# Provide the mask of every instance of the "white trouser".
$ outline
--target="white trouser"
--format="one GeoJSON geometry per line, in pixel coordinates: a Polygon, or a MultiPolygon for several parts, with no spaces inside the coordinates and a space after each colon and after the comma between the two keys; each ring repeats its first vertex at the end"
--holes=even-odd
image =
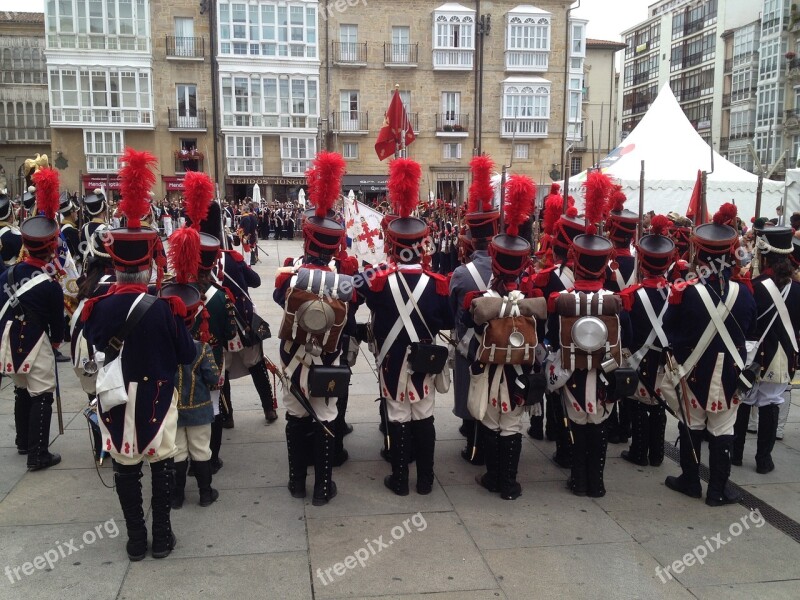
{"type": "Polygon", "coordinates": [[[11,377],[16,387],[27,389],[30,396],[37,396],[42,394],[55,392],[56,388],[56,379],[55,374],[56,364],[52,347],[46,338],[42,343],[38,352],[30,367],[29,371],[24,374],[12,374],[11,377]]]}
{"type": "Polygon", "coordinates": [[[502,412],[498,406],[493,406],[491,402],[487,406],[486,412],[482,421],[483,425],[492,431],[499,431],[501,436],[509,436],[523,432],[522,414],[524,413],[524,407],[519,406],[508,412],[502,412]]]}
{"type": "Polygon", "coordinates": [[[174,397],[163,423],[163,431],[160,445],[155,454],[127,456],[119,454],[115,451],[112,443],[110,453],[112,458],[117,462],[123,465],[134,465],[146,461],[149,463],[161,461],[175,456],[178,450],[175,442],[176,438],[178,413],[177,406],[177,401],[174,397]]]}
{"type": "Polygon", "coordinates": [[[386,399],[386,405],[388,420],[392,422],[406,423],[413,420],[422,420],[432,416],[434,412],[434,401],[435,393],[431,392],[427,397],[416,402],[402,401],[390,399],[386,399]]]}
{"type": "Polygon", "coordinates": [[[177,453],[175,456],[175,462],[185,461],[190,456],[193,461],[201,462],[210,460],[212,455],[210,447],[211,429],[211,424],[204,425],[178,427],[175,441],[177,449],[177,453]]]}

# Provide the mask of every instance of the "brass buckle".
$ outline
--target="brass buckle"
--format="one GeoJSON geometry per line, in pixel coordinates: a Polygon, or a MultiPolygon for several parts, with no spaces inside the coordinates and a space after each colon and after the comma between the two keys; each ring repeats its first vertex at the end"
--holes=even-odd
{"type": "Polygon", "coordinates": [[[110,339],[108,345],[118,352],[121,350],[123,342],[124,341],[120,340],[115,336],[110,339]]]}

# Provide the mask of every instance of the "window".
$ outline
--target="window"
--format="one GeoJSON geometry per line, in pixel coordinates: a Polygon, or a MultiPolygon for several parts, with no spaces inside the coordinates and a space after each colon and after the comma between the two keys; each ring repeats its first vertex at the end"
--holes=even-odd
{"type": "Polygon", "coordinates": [[[781,38],[775,38],[770,40],[762,42],[760,48],[759,73],[759,80],[770,79],[776,78],[779,74],[779,68],[780,64],[779,55],[781,51],[781,38]]]}
{"type": "Polygon", "coordinates": [[[241,174],[262,175],[263,171],[262,149],[260,136],[248,136],[228,135],[226,138],[226,153],[228,174],[241,174]]]}
{"type": "Polygon", "coordinates": [[[758,110],[756,118],[756,127],[761,128],[767,128],[776,126],[778,117],[783,114],[784,96],[784,85],[776,83],[771,83],[767,84],[761,84],[758,89],[758,95],[757,102],[758,110]]]}
{"type": "Polygon", "coordinates": [[[359,109],[361,105],[359,101],[360,97],[358,90],[340,90],[339,130],[344,131],[358,131],[366,128],[366,113],[362,113],[359,109]]]}
{"type": "Polygon", "coordinates": [[[176,156],[175,169],[176,173],[194,171],[202,171],[202,155],[198,155],[197,138],[181,138],[179,149],[180,155],[176,156]]]}
{"type": "Polygon", "coordinates": [[[443,160],[460,160],[462,152],[462,143],[444,143],[443,146],[443,160]]]}
{"type": "Polygon", "coordinates": [[[281,152],[282,174],[286,176],[293,175],[302,175],[311,165],[312,160],[316,152],[316,139],[313,137],[285,137],[281,136],[281,152]]]}
{"type": "Polygon", "coordinates": [[[576,22],[571,24],[571,55],[576,56],[585,56],[585,23],[581,22],[576,22]]]}
{"type": "Polygon", "coordinates": [[[225,55],[243,55],[304,59],[317,58],[317,8],[298,2],[289,2],[278,7],[275,3],[248,4],[221,0],[218,5],[219,29],[219,53],[225,55]]]}
{"type": "MultiPolygon", "coordinates": [[[[10,48],[0,48],[0,83],[35,84],[46,84],[46,71],[44,67],[44,60],[43,51],[37,47],[18,47],[10,48]]],[[[34,46],[38,44],[38,40],[26,40],[22,43],[28,43],[34,46]]]]}
{"type": "Polygon", "coordinates": [[[514,153],[514,158],[517,159],[525,160],[529,159],[529,144],[515,144],[513,149],[514,153]]]}
{"type": "Polygon", "coordinates": [[[435,11],[433,17],[433,61],[434,69],[471,70],[473,65],[474,43],[475,30],[474,21],[475,11],[468,9],[462,9],[451,11],[435,11]]]}
{"type": "Polygon", "coordinates": [[[340,43],[339,60],[343,62],[358,62],[360,58],[358,39],[358,25],[341,24],[340,27],[340,43]]]}
{"type": "Polygon", "coordinates": [[[501,133],[503,137],[546,137],[548,130],[548,124],[550,112],[550,82],[541,79],[541,83],[528,85],[517,83],[504,83],[503,106],[502,114],[503,122],[501,133]]]}
{"type": "Polygon", "coordinates": [[[343,158],[350,160],[358,160],[358,143],[349,142],[345,142],[342,146],[342,154],[343,158]]]}
{"type": "Polygon", "coordinates": [[[221,78],[222,94],[222,111],[223,127],[261,127],[272,128],[317,129],[319,108],[318,103],[318,81],[316,77],[276,75],[230,76],[226,75],[221,78]]]}
{"type": "Polygon", "coordinates": [[[0,101],[0,141],[48,141],[50,137],[50,131],[48,122],[49,112],[49,105],[41,102],[0,101]]]}
{"type": "Polygon", "coordinates": [[[734,31],[733,49],[734,65],[736,65],[736,57],[750,57],[753,52],[757,50],[758,31],[755,23],[734,31]]]}
{"type": "Polygon", "coordinates": [[[175,17],[174,21],[175,31],[175,44],[174,55],[181,57],[197,57],[201,49],[200,47],[195,47],[196,39],[194,36],[194,23],[192,18],[187,18],[175,17]]]}
{"type": "Polygon", "coordinates": [[[93,172],[116,173],[119,167],[118,160],[122,153],[124,146],[123,142],[124,136],[124,131],[100,131],[84,130],[84,152],[86,156],[87,170],[93,172]]]}
{"type": "Polygon", "coordinates": [[[460,92],[442,92],[442,112],[446,121],[455,121],[458,119],[460,112],[460,92]]]}
{"type": "Polygon", "coordinates": [[[570,160],[570,164],[571,174],[575,174],[583,172],[582,161],[583,156],[571,156],[570,160]]]}
{"type": "Polygon", "coordinates": [[[752,137],[755,123],[755,111],[751,109],[747,110],[731,110],[730,117],[729,139],[733,140],[752,137]]]}
{"type": "Polygon", "coordinates": [[[540,12],[534,14],[528,13],[512,12],[508,13],[508,22],[506,44],[506,69],[511,70],[536,71],[547,71],[550,51],[550,13],[540,12]]]}
{"type": "Polygon", "coordinates": [[[753,96],[756,86],[754,79],[754,73],[752,69],[737,70],[732,75],[731,102],[736,102],[749,99],[753,96]]]}
{"type": "Polygon", "coordinates": [[[568,124],[567,139],[571,141],[578,141],[582,139],[582,115],[581,111],[583,96],[583,79],[582,75],[578,76],[572,75],[569,79],[569,91],[568,124]]]}
{"type": "Polygon", "coordinates": [[[410,28],[406,26],[392,26],[392,32],[391,53],[389,57],[389,62],[401,64],[416,62],[416,58],[412,56],[410,37],[410,28]]]}
{"type": "Polygon", "coordinates": [[[61,48],[107,50],[120,50],[142,52],[150,52],[149,8],[147,0],[49,0],[46,21],[47,46],[52,49],[61,48]]]}

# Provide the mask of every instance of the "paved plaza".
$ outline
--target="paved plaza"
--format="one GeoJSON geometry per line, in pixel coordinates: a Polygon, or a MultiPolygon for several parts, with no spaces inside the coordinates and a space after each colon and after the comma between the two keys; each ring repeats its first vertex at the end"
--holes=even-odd
{"type": "MultiPolygon", "coordinates": [[[[54,415],[52,450],[62,454],[62,463],[51,469],[29,474],[14,448],[13,385],[5,378],[0,393],[0,556],[0,599],[317,598],[414,598],[458,600],[554,598],[607,599],[660,598],[739,599],[800,597],[800,474],[800,406],[793,406],[785,436],[773,453],[777,469],[768,475],[755,474],[755,436],[748,440],[743,467],[733,467],[731,479],[749,493],[748,504],[712,508],[666,489],[663,478],[680,470],[669,457],[660,468],[638,468],[618,458],[625,445],[609,445],[604,499],[576,498],[564,488],[567,473],[549,460],[555,444],[525,439],[519,471],[524,494],[516,501],[504,501],[476,485],[473,477],[483,469],[466,464],[458,454],[464,443],[452,412],[452,392],[437,398],[436,482],[431,496],[394,497],[382,484],[390,466],[381,459],[374,367],[362,354],[353,372],[348,419],[356,428],[345,442],[351,460],[333,472],[340,494],[328,505],[319,508],[289,495],[283,409],[276,423],[267,425],[250,379],[232,382],[235,428],[224,431],[221,455],[225,465],[213,480],[221,498],[209,508],[199,508],[195,482],[189,479],[185,507],[171,514],[179,545],[167,559],[131,563],[126,556],[124,521],[115,492],[103,486],[95,471],[86,421],[81,413],[86,401],[68,363],[60,366],[65,433],[59,437],[54,415]]],[[[302,250],[300,241],[260,242],[268,253],[256,267],[265,284],[253,292],[260,312],[277,332],[281,314],[271,297],[276,266],[302,250]]],[[[113,482],[110,463],[99,469],[107,485],[113,482]]],[[[267,340],[267,354],[277,360],[277,341],[267,340]]],[[[671,442],[678,436],[672,420],[666,435],[671,442]]],[[[144,474],[145,498],[149,498],[149,475],[144,474]]]]}

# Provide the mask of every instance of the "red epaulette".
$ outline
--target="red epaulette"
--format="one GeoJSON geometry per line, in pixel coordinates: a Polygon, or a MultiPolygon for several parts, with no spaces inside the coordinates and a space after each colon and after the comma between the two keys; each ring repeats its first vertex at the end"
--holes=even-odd
{"type": "Polygon", "coordinates": [[[482,296],[485,292],[478,290],[473,290],[465,294],[463,308],[468,311],[470,309],[472,301],[473,300],[482,296]]]}
{"type": "Polygon", "coordinates": [[[234,261],[235,262],[243,262],[244,260],[243,256],[238,251],[232,250],[225,250],[221,251],[223,252],[231,257],[234,261]]]}
{"type": "Polygon", "coordinates": [[[748,270],[745,274],[740,273],[731,277],[731,281],[739,283],[746,287],[752,294],[754,291],[752,284],[751,274],[748,270]]]}
{"type": "Polygon", "coordinates": [[[449,289],[451,274],[445,276],[441,274],[425,271],[425,274],[432,278],[436,285],[436,290],[437,294],[445,296],[449,296],[450,292],[449,289]]]}
{"type": "Polygon", "coordinates": [[[558,265],[553,265],[543,269],[539,271],[535,274],[534,285],[536,287],[542,288],[546,286],[549,282],[551,273],[554,272],[558,265]]]}
{"type": "Polygon", "coordinates": [[[684,292],[688,286],[695,284],[700,280],[696,279],[686,280],[678,281],[672,284],[668,301],[670,305],[676,305],[681,303],[683,298],[682,297],[684,292]]]}
{"type": "Polygon", "coordinates": [[[396,272],[397,268],[395,264],[385,265],[385,268],[378,270],[377,268],[375,271],[374,277],[367,279],[368,285],[371,291],[376,292],[382,292],[385,287],[389,275],[396,272]]]}
{"type": "Polygon", "coordinates": [[[175,296],[169,296],[167,297],[162,297],[161,299],[166,301],[168,304],[172,313],[177,316],[183,318],[187,317],[187,308],[183,301],[179,297],[175,296]]]}
{"type": "Polygon", "coordinates": [[[556,303],[560,295],[560,292],[552,292],[547,300],[548,304],[548,312],[553,313],[556,309],[556,303]]]}
{"type": "Polygon", "coordinates": [[[281,289],[287,280],[291,279],[293,273],[281,273],[276,276],[275,285],[275,289],[281,289]]]}
{"type": "Polygon", "coordinates": [[[621,298],[624,310],[628,311],[632,310],[635,299],[635,293],[638,289],[642,288],[642,284],[636,283],[628,287],[624,290],[618,293],[619,297],[621,298]]]}
{"type": "Polygon", "coordinates": [[[289,267],[294,266],[294,258],[290,257],[287,257],[284,261],[283,266],[285,267],[289,267]]]}

